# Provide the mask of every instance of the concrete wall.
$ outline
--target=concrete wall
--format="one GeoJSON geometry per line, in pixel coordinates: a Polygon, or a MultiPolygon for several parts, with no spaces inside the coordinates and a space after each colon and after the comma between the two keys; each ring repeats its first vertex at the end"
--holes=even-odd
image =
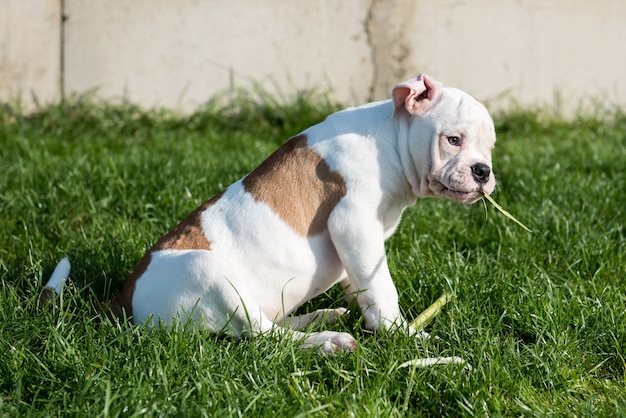
{"type": "Polygon", "coordinates": [[[248,0],[190,0],[176,1],[168,0],[94,1],[66,0],[67,27],[66,32],[66,92],[81,91],[96,87],[104,97],[125,97],[149,106],[175,106],[186,110],[202,104],[216,93],[232,87],[249,87],[252,81],[267,89],[288,95],[297,89],[333,86],[341,100],[351,99],[353,89],[358,100],[366,97],[358,89],[368,87],[372,71],[364,24],[367,17],[366,3],[360,0],[310,1],[276,0],[270,1],[248,0]]]}
{"type": "Polygon", "coordinates": [[[612,107],[626,105],[626,1],[620,0],[437,0],[91,0],[0,0],[0,101],[20,96],[28,103],[31,90],[42,101],[54,101],[65,95],[95,90],[100,97],[116,100],[123,98],[147,107],[162,106],[190,112],[220,92],[257,85],[284,98],[303,88],[332,89],[335,98],[349,105],[387,97],[393,84],[424,71],[447,84],[457,86],[490,103],[492,108],[504,108],[513,102],[557,108],[567,114],[582,106],[591,108],[600,102],[612,107]]]}
{"type": "Polygon", "coordinates": [[[413,14],[409,23],[410,27],[420,26],[419,36],[410,37],[413,50],[407,66],[431,71],[448,84],[462,86],[478,97],[483,97],[499,104],[505,104],[512,99],[524,105],[542,104],[556,107],[570,113],[580,105],[593,106],[599,100],[622,105],[626,104],[626,0],[505,0],[456,2],[440,1],[420,1],[419,11],[413,14]]]}
{"type": "Polygon", "coordinates": [[[27,107],[32,107],[38,102],[45,103],[61,99],[62,84],[61,71],[61,2],[56,0],[52,1],[38,0],[0,0],[0,102],[21,98],[27,107]]]}

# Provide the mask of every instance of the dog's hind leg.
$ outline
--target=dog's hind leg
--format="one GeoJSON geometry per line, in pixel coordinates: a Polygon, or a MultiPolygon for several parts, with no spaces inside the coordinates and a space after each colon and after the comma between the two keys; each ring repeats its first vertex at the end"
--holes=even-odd
{"type": "Polygon", "coordinates": [[[258,317],[254,318],[248,313],[247,318],[251,326],[244,334],[251,335],[274,335],[283,338],[288,338],[301,343],[301,348],[305,350],[318,350],[329,354],[346,351],[354,351],[357,346],[357,340],[349,333],[330,331],[307,333],[295,330],[304,326],[303,323],[309,323],[321,320],[331,312],[330,316],[335,320],[347,311],[343,308],[336,308],[338,309],[321,310],[298,317],[287,318],[280,323],[274,323],[270,321],[262,314],[258,317]],[[294,327],[287,326],[287,322],[294,327]]]}
{"type": "Polygon", "coordinates": [[[297,316],[289,316],[278,322],[278,324],[284,327],[295,330],[301,330],[311,324],[316,324],[327,325],[336,323],[341,316],[345,315],[349,311],[345,308],[338,308],[334,309],[320,309],[313,312],[297,316]]]}
{"type": "Polygon", "coordinates": [[[278,326],[274,326],[268,333],[282,337],[289,337],[301,343],[301,348],[305,350],[318,350],[330,354],[339,352],[352,351],[356,350],[358,344],[355,338],[348,333],[331,331],[326,331],[310,333],[301,332],[278,326]]]}
{"type": "Polygon", "coordinates": [[[313,333],[308,335],[304,334],[304,338],[302,341],[302,349],[318,349],[326,353],[333,353],[347,351],[352,351],[356,350],[358,344],[355,338],[351,334],[346,333],[327,331],[313,333]]]}

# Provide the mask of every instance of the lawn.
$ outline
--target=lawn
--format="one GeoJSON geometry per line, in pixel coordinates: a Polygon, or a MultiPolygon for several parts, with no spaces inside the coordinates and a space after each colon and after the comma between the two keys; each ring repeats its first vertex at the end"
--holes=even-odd
{"type": "MultiPolygon", "coordinates": [[[[295,343],[267,336],[245,341],[205,334],[192,327],[150,330],[111,322],[92,312],[91,304],[116,292],[148,246],[197,206],[252,169],[284,141],[339,107],[320,97],[304,93],[288,103],[246,97],[209,105],[206,110],[184,117],[162,111],[143,111],[129,104],[113,105],[78,99],[25,116],[12,105],[0,105],[0,399],[0,416],[273,416],[615,416],[626,415],[626,116],[622,112],[567,121],[539,112],[516,112],[495,116],[498,140],[493,156],[498,185],[494,198],[534,232],[529,234],[482,201],[470,207],[440,200],[422,200],[406,212],[398,231],[387,243],[389,261],[405,315],[412,319],[446,290],[454,297],[427,330],[441,339],[420,340],[404,335],[365,332],[357,311],[330,328],[353,333],[360,342],[357,352],[332,356],[300,351],[295,343]],[[72,277],[57,305],[38,303],[41,286],[64,255],[72,259],[72,277]],[[404,361],[427,356],[460,356],[472,366],[444,365],[429,368],[399,367],[404,361]]],[[[339,289],[334,289],[305,305],[302,310],[345,305],[339,289]]]]}

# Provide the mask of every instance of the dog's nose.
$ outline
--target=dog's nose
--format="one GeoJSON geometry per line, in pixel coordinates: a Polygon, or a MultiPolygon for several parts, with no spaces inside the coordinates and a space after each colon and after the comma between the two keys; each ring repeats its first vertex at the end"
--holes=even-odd
{"type": "Polygon", "coordinates": [[[485,164],[481,163],[477,163],[471,167],[472,175],[475,181],[482,184],[489,182],[490,171],[490,167],[485,164]]]}

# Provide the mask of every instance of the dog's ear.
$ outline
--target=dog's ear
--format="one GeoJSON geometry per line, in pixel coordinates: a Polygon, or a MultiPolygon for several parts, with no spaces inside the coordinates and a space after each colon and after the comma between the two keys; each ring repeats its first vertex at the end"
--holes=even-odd
{"type": "Polygon", "coordinates": [[[425,74],[421,74],[416,77],[401,83],[395,86],[392,92],[393,101],[395,114],[404,110],[413,115],[424,115],[438,101],[442,93],[442,85],[425,74]]]}

